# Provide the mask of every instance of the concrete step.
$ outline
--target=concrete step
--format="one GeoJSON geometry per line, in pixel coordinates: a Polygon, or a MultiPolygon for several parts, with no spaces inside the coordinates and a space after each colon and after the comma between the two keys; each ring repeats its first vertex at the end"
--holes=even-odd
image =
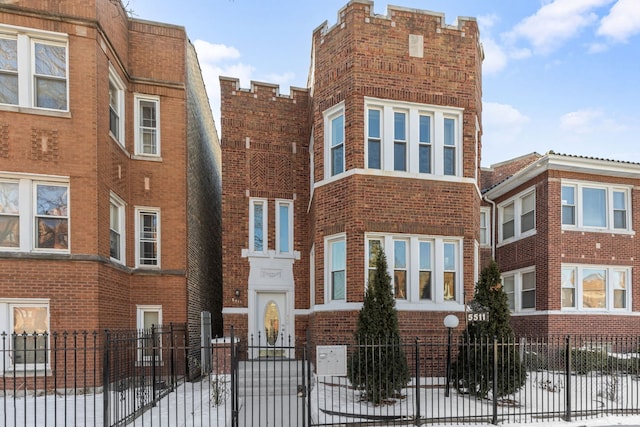
{"type": "Polygon", "coordinates": [[[299,393],[299,388],[303,383],[303,364],[308,363],[298,360],[284,359],[277,359],[260,359],[248,361],[240,361],[238,367],[238,392],[240,396],[295,395],[299,393]]]}

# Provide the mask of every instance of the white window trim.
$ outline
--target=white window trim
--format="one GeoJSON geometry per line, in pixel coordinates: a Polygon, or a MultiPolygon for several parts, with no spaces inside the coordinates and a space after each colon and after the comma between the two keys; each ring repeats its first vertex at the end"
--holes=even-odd
{"type": "Polygon", "coordinates": [[[254,256],[257,255],[266,255],[268,252],[268,203],[267,199],[257,198],[249,198],[249,233],[248,237],[249,241],[249,253],[254,256]],[[254,233],[255,217],[255,210],[254,208],[256,203],[262,204],[263,208],[262,218],[263,230],[263,249],[259,251],[255,249],[254,233]]]}
{"type": "MultiPolygon", "coordinates": [[[[30,299],[8,298],[0,298],[0,334],[4,332],[7,334],[7,349],[11,355],[13,351],[13,343],[11,337],[14,322],[12,308],[16,306],[21,307],[45,307],[47,310],[47,322],[48,328],[47,347],[48,351],[46,356],[47,364],[38,363],[16,364],[12,363],[13,358],[12,356],[4,358],[4,369],[9,373],[13,374],[14,370],[21,370],[26,369],[28,372],[49,369],[51,358],[51,343],[50,303],[49,299],[36,298],[30,299]]],[[[0,371],[3,367],[0,359],[0,371]]],[[[25,331],[30,334],[34,331],[25,331]]]]}
{"type": "Polygon", "coordinates": [[[343,172],[335,174],[332,174],[332,159],[331,152],[332,130],[331,121],[342,114],[344,118],[343,123],[346,123],[344,101],[343,101],[328,109],[323,112],[324,134],[324,175],[325,179],[343,175],[347,171],[346,164],[346,150],[347,138],[343,128],[343,133],[344,137],[342,154],[343,172]]]}
{"type": "Polygon", "coordinates": [[[0,34],[5,38],[17,39],[18,91],[18,104],[0,104],[5,109],[17,108],[29,110],[34,113],[44,111],[68,113],[70,110],[70,103],[69,88],[70,84],[69,67],[69,55],[68,34],[39,30],[31,28],[6,25],[0,25],[0,34]],[[64,80],[66,83],[66,109],[56,109],[41,107],[37,107],[35,85],[35,42],[60,46],[65,48],[65,76],[64,80]]]}
{"type": "MultiPolygon", "coordinates": [[[[159,324],[153,326],[162,326],[162,305],[137,305],[137,329],[141,335],[143,331],[146,331],[144,327],[144,313],[149,312],[158,312],[158,320],[159,324]]],[[[146,363],[152,361],[152,357],[143,355],[143,348],[142,344],[139,344],[137,352],[137,363],[146,363]]],[[[157,361],[162,361],[162,353],[160,350],[157,355],[157,361]]],[[[161,333],[158,337],[160,348],[162,348],[162,336],[161,333]]]]}
{"type": "Polygon", "coordinates": [[[126,264],[126,204],[119,196],[112,192],[111,191],[110,198],[110,207],[112,203],[114,205],[118,208],[119,213],[120,243],[120,259],[110,257],[111,260],[120,264],[126,264]]]}
{"type": "Polygon", "coordinates": [[[438,176],[447,179],[459,178],[464,176],[462,165],[463,109],[459,108],[388,100],[368,97],[364,97],[364,114],[365,168],[368,168],[368,110],[372,108],[381,110],[381,171],[427,176],[438,176]],[[394,112],[407,112],[407,171],[394,171],[394,112]],[[430,124],[431,168],[431,173],[419,173],[419,119],[420,115],[431,116],[430,124]],[[444,175],[444,118],[450,118],[455,120],[455,175],[444,175]]]}
{"type": "Polygon", "coordinates": [[[137,156],[157,158],[161,157],[161,120],[160,101],[160,97],[158,96],[136,93],[134,96],[134,130],[135,152],[136,157],[137,156]],[[140,136],[140,101],[146,101],[156,103],[156,153],[144,153],[142,146],[143,142],[140,136]]]}
{"type": "Polygon", "coordinates": [[[123,147],[125,147],[125,123],[126,119],[125,112],[125,93],[126,88],[116,71],[110,63],[109,65],[109,84],[113,83],[113,84],[117,89],[117,94],[118,98],[117,101],[118,115],[119,119],[118,128],[119,135],[114,135],[111,131],[109,123],[109,135],[119,144],[123,147]]]}
{"type": "Polygon", "coordinates": [[[145,269],[160,269],[161,265],[161,212],[159,208],[151,207],[143,207],[139,206],[135,208],[135,240],[136,244],[135,249],[135,262],[136,268],[145,269]],[[140,217],[141,213],[148,213],[155,214],[157,223],[156,242],[157,251],[156,255],[157,263],[154,265],[140,264],[140,246],[141,242],[140,235],[141,230],[140,217]]]}
{"type": "Polygon", "coordinates": [[[289,200],[281,200],[277,199],[275,202],[276,210],[275,216],[276,222],[276,253],[279,255],[293,255],[294,249],[293,247],[294,245],[293,235],[294,231],[293,223],[294,219],[293,213],[294,207],[293,201],[289,200]],[[283,251],[281,247],[280,236],[280,206],[288,206],[288,225],[289,247],[287,251],[283,251]]]}
{"type": "Polygon", "coordinates": [[[535,189],[535,187],[531,187],[504,201],[497,205],[498,211],[498,240],[499,246],[513,242],[537,234],[537,199],[535,189]],[[533,192],[534,214],[534,226],[532,229],[525,232],[521,232],[522,199],[532,194],[533,192]],[[504,207],[514,202],[514,236],[504,239],[503,236],[503,227],[504,207]]]}
{"type": "Polygon", "coordinates": [[[22,252],[45,253],[59,253],[68,254],[71,250],[71,202],[69,177],[46,175],[18,174],[0,173],[0,181],[7,182],[17,183],[19,188],[19,219],[20,243],[19,247],[0,247],[0,252],[22,252]],[[67,222],[68,249],[44,248],[37,248],[37,242],[38,234],[36,228],[36,223],[37,211],[34,207],[37,202],[37,196],[36,185],[45,185],[66,186],[67,190],[67,215],[60,218],[66,218],[67,222]]]}
{"type": "Polygon", "coordinates": [[[563,264],[560,269],[571,268],[575,270],[575,287],[574,289],[575,307],[562,307],[562,303],[560,303],[562,312],[600,313],[623,313],[632,312],[632,274],[633,268],[630,266],[619,266],[587,264],[563,264]],[[585,308],[583,305],[583,271],[586,269],[601,269],[606,271],[606,308],[585,308]],[[627,279],[625,294],[626,298],[625,303],[625,308],[613,308],[614,289],[612,281],[614,271],[625,271],[627,279]]]}
{"type": "MultiPolygon", "coordinates": [[[[632,205],[631,200],[632,186],[618,185],[612,185],[596,182],[568,180],[561,180],[560,192],[564,186],[572,186],[575,190],[574,194],[575,200],[575,225],[568,224],[561,224],[563,230],[569,230],[595,232],[601,232],[623,234],[634,234],[633,225],[632,205]],[[606,191],[606,227],[583,226],[583,219],[582,193],[582,188],[587,188],[602,189],[606,191]],[[613,215],[614,211],[613,200],[613,192],[625,192],[626,214],[626,220],[627,228],[614,228],[614,222],[613,215]]],[[[562,222],[562,200],[560,206],[560,221],[562,222]]]]}
{"type": "Polygon", "coordinates": [[[347,301],[347,289],[348,282],[347,277],[348,271],[348,263],[346,260],[346,256],[348,252],[346,233],[341,233],[324,237],[325,266],[324,270],[325,272],[324,285],[324,300],[325,304],[344,305],[347,301]],[[334,300],[332,297],[331,269],[332,261],[332,255],[331,246],[333,242],[344,241],[345,243],[345,273],[344,288],[345,300],[334,300]]]}
{"type": "Polygon", "coordinates": [[[365,246],[364,273],[365,280],[364,289],[366,289],[369,269],[368,265],[369,255],[369,240],[379,240],[387,258],[387,270],[392,279],[393,287],[394,267],[394,252],[393,240],[404,240],[408,242],[407,249],[408,254],[407,265],[408,276],[407,281],[407,299],[396,299],[397,307],[405,309],[431,310],[435,311],[450,308],[458,308],[463,306],[463,277],[464,273],[463,256],[463,238],[458,237],[396,234],[366,233],[364,241],[365,246]],[[431,241],[431,270],[432,300],[420,299],[419,288],[420,242],[431,241]],[[456,245],[456,268],[455,297],[453,301],[444,299],[444,243],[452,243],[456,245]]]}
{"type": "MultiPolygon", "coordinates": [[[[536,311],[536,308],[522,308],[522,302],[523,284],[522,275],[529,273],[534,273],[534,279],[537,279],[535,272],[535,266],[532,266],[519,269],[506,272],[504,272],[501,274],[504,284],[504,277],[514,277],[514,309],[510,312],[532,312],[536,311]]],[[[535,286],[534,290],[537,298],[538,287],[537,284],[537,280],[535,280],[535,286]]],[[[504,285],[503,288],[504,291],[504,285]]]]}
{"type": "Polygon", "coordinates": [[[482,223],[480,223],[481,227],[480,228],[480,239],[479,243],[481,247],[491,247],[492,243],[491,217],[491,207],[480,207],[480,213],[485,215],[486,242],[482,242],[482,223]]]}

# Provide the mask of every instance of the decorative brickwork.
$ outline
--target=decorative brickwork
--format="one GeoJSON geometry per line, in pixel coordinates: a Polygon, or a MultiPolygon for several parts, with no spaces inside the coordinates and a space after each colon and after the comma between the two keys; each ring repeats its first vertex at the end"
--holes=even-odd
{"type": "Polygon", "coordinates": [[[54,162],[58,160],[59,156],[58,130],[48,130],[32,128],[31,133],[31,160],[39,160],[49,162],[54,162]]]}
{"type": "Polygon", "coordinates": [[[9,125],[2,123],[0,126],[0,157],[7,158],[9,154],[9,125]]]}

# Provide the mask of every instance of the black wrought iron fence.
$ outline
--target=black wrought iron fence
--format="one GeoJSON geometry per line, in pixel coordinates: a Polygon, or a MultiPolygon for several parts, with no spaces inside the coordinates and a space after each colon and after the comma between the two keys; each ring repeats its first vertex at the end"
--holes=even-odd
{"type": "Polygon", "coordinates": [[[469,341],[457,336],[449,343],[446,335],[401,342],[387,341],[325,346],[306,341],[299,342],[281,337],[275,345],[259,337],[217,339],[199,349],[212,358],[200,367],[190,357],[184,325],[171,325],[144,331],[123,331],[38,334],[0,334],[1,391],[0,396],[0,425],[23,426],[83,425],[252,426],[408,425],[482,423],[506,424],[558,420],[575,421],[594,417],[640,413],[640,337],[600,336],[553,336],[537,339],[497,340],[491,337],[469,341]],[[189,375],[192,370],[202,374],[194,379],[189,375]]]}

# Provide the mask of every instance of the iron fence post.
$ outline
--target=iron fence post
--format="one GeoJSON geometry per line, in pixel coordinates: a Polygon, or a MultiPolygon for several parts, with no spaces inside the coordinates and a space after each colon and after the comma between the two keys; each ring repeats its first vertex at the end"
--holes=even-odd
{"type": "Polygon", "coordinates": [[[446,380],[445,397],[449,397],[450,393],[450,381],[451,359],[451,348],[452,332],[452,328],[448,328],[447,354],[446,369],[446,380]]]}
{"type": "Polygon", "coordinates": [[[230,346],[231,368],[231,395],[232,427],[238,427],[238,413],[237,378],[236,351],[234,332],[233,325],[230,329],[230,337],[231,341],[230,346]]]}
{"type": "Polygon", "coordinates": [[[565,385],[566,383],[565,392],[565,420],[569,422],[571,421],[571,414],[572,410],[571,405],[571,365],[572,361],[571,358],[570,337],[568,334],[565,339],[565,361],[566,365],[565,370],[565,385]]]}
{"type": "Polygon", "coordinates": [[[156,361],[157,355],[156,336],[156,332],[155,325],[151,325],[151,334],[152,356],[152,398],[153,406],[155,406],[156,396],[156,361]]]}
{"type": "Polygon", "coordinates": [[[492,424],[497,425],[497,420],[498,398],[497,394],[498,384],[498,341],[496,335],[493,338],[493,383],[492,387],[493,395],[493,407],[492,424]]]}
{"type": "Polygon", "coordinates": [[[307,328],[306,335],[307,367],[306,378],[306,389],[307,409],[308,407],[307,416],[307,426],[312,426],[311,401],[311,374],[312,364],[311,359],[312,355],[311,350],[311,344],[310,333],[307,328]]]}
{"type": "Polygon", "coordinates": [[[171,321],[170,326],[170,347],[171,345],[170,354],[170,374],[172,390],[174,388],[174,384],[177,382],[175,376],[175,342],[174,335],[173,324],[171,321]]]}
{"type": "Polygon", "coordinates": [[[105,338],[103,354],[103,391],[104,389],[103,398],[103,419],[104,427],[108,427],[111,425],[110,420],[110,409],[109,405],[110,391],[110,371],[109,348],[109,331],[105,329],[105,338]]]}
{"type": "Polygon", "coordinates": [[[420,367],[419,344],[419,339],[417,336],[415,339],[415,378],[416,386],[415,384],[416,390],[416,406],[415,425],[420,425],[421,412],[421,408],[420,404],[421,400],[420,391],[420,367]]]}

